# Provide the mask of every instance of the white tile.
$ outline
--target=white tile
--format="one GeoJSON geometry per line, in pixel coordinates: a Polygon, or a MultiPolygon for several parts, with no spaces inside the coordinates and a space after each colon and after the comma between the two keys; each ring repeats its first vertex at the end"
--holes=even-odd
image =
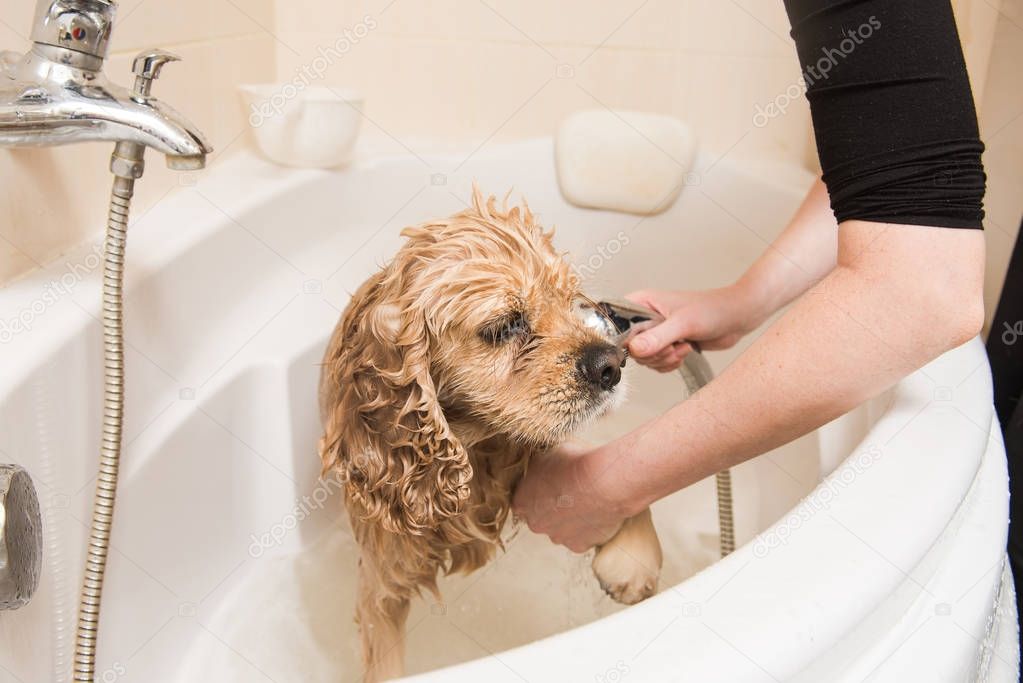
{"type": "Polygon", "coordinates": [[[118,4],[111,44],[111,52],[135,51],[151,47],[166,47],[173,44],[213,40],[217,38],[247,34],[274,32],[273,0],[188,0],[173,2],[162,0],[121,0],[118,4]]]}
{"type": "Polygon", "coordinates": [[[782,2],[764,2],[756,0],[740,0],[717,2],[708,2],[704,0],[685,0],[683,49],[689,51],[729,55],[786,55],[795,60],[795,47],[788,33],[790,29],[782,2]]]}
{"type": "Polygon", "coordinates": [[[34,11],[34,3],[26,2],[22,0],[0,0],[0,49],[22,52],[28,49],[34,11]]]}

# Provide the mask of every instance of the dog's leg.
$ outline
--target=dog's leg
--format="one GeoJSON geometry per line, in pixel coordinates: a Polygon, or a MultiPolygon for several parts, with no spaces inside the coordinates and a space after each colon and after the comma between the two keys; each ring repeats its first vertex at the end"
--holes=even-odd
{"type": "Polygon", "coordinates": [[[404,673],[405,627],[410,605],[408,597],[388,591],[380,584],[380,579],[365,562],[360,562],[359,573],[358,600],[355,616],[359,624],[362,648],[362,657],[365,674],[364,683],[373,683],[401,677],[404,673]]]}
{"type": "Polygon", "coordinates": [[[662,564],[662,550],[653,525],[650,510],[646,509],[634,517],[627,519],[616,535],[604,545],[598,547],[591,566],[601,586],[614,600],[626,604],[634,604],[654,594],[662,564]]]}

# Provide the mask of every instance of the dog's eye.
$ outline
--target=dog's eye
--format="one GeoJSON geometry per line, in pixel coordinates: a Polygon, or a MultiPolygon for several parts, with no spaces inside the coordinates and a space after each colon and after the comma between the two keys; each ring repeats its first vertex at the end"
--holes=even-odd
{"type": "Polygon", "coordinates": [[[529,329],[528,324],[523,314],[518,312],[507,316],[486,326],[480,331],[480,335],[483,340],[494,345],[501,345],[512,339],[528,333],[529,329]]]}

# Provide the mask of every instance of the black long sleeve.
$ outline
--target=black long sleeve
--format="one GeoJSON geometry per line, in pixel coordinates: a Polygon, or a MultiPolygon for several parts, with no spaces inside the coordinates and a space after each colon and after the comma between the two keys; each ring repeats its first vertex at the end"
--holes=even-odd
{"type": "Polygon", "coordinates": [[[955,228],[982,228],[985,179],[976,113],[952,8],[948,0],[784,0],[807,88],[824,181],[838,222],[851,219],[955,228]]]}

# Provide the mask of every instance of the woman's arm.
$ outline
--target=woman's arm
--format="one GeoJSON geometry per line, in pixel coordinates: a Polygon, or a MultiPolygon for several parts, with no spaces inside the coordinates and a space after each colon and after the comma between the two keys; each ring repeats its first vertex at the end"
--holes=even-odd
{"type": "Polygon", "coordinates": [[[756,295],[765,316],[758,324],[785,305],[790,303],[817,283],[836,267],[838,226],[831,208],[826,186],[819,178],[811,187],[800,207],[786,228],[737,282],[756,295]]]}
{"type": "Polygon", "coordinates": [[[624,518],[633,515],[661,497],[807,433],[879,393],[940,354],[976,336],[983,321],[982,290],[984,259],[983,234],[979,231],[848,221],[838,229],[838,264],[724,372],[699,392],[697,400],[687,400],[627,435],[585,454],[538,458],[516,495],[518,510],[532,528],[579,552],[610,537],[624,518]],[[569,509],[550,503],[560,495],[575,501],[569,509]]]}
{"type": "Polygon", "coordinates": [[[597,451],[596,456],[583,461],[595,486],[624,514],[632,514],[666,494],[807,433],[879,393],[946,350],[964,343],[979,332],[983,319],[982,293],[984,260],[983,234],[974,230],[946,230],[851,221],[840,227],[838,265],[694,400],[682,402],[664,416],[597,451]]]}

